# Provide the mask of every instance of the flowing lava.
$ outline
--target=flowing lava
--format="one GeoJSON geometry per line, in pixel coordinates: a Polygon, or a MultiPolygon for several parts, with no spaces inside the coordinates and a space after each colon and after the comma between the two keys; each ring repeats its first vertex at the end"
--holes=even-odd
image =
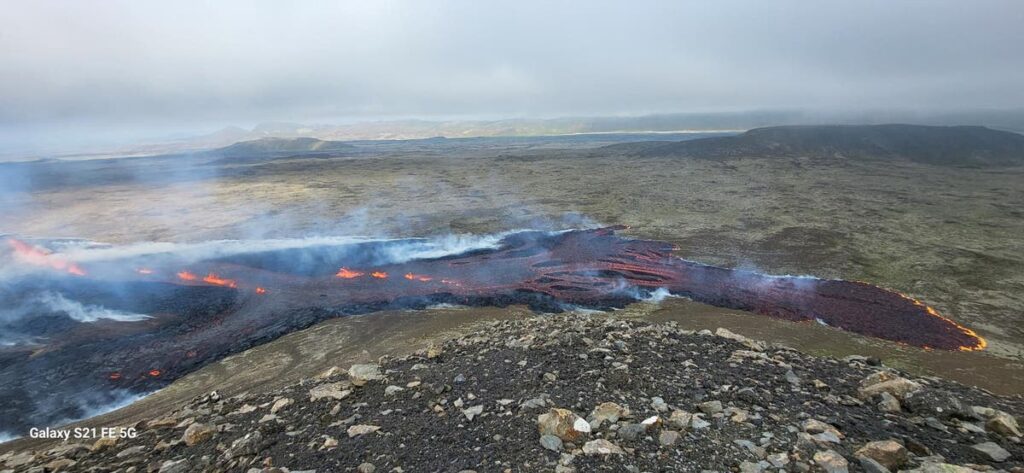
{"type": "MultiPolygon", "coordinates": [[[[211,362],[329,318],[392,309],[423,308],[442,303],[470,306],[526,305],[537,311],[559,312],[570,306],[598,309],[623,307],[660,290],[714,306],[742,310],[792,322],[822,322],[831,327],[905,345],[940,350],[982,351],[987,345],[983,338],[916,299],[863,282],[769,275],[704,265],[674,257],[672,243],[617,237],[613,227],[555,233],[532,231],[509,234],[492,247],[439,257],[376,265],[365,272],[341,267],[336,255],[352,250],[311,249],[304,259],[273,251],[192,263],[206,278],[184,269],[165,280],[159,272],[124,283],[153,306],[164,308],[172,317],[163,317],[151,323],[123,322],[124,331],[78,330],[67,335],[50,337],[44,350],[37,347],[0,365],[0,417],[9,431],[25,431],[44,413],[57,421],[74,413],[45,411],[59,398],[81,392],[152,391],[211,362]],[[368,274],[371,278],[352,284],[336,284],[337,278],[354,279],[368,274]],[[267,293],[266,287],[273,287],[274,297],[257,297],[267,293]],[[218,274],[237,276],[239,280],[222,278],[218,274]]],[[[113,291],[109,280],[99,277],[101,267],[90,262],[90,276],[74,279],[83,304],[91,293],[100,301],[122,300],[124,292],[113,291]]],[[[31,245],[12,244],[19,261],[66,271],[73,265],[31,245]]],[[[116,274],[133,274],[144,262],[128,260],[116,274]]],[[[358,250],[374,256],[388,243],[370,243],[358,250]]]]}
{"type": "Polygon", "coordinates": [[[62,271],[77,276],[85,276],[86,272],[79,266],[76,263],[65,260],[44,249],[13,238],[9,238],[8,243],[11,248],[16,259],[21,262],[40,267],[46,267],[58,271],[62,271]]]}
{"type": "Polygon", "coordinates": [[[959,324],[954,321],[939,314],[938,311],[919,300],[910,297],[903,294],[898,294],[903,298],[912,302],[917,306],[922,308],[930,315],[945,321],[955,326],[965,334],[976,339],[977,343],[973,345],[967,345],[959,346],[957,349],[961,351],[979,351],[984,350],[987,346],[987,341],[973,330],[959,324]]]}
{"type": "Polygon", "coordinates": [[[214,273],[210,273],[203,278],[203,282],[213,285],[226,287],[233,288],[237,288],[237,283],[235,280],[222,278],[214,273]]]}
{"type": "Polygon", "coordinates": [[[335,274],[336,277],[346,279],[352,279],[360,277],[366,273],[351,270],[347,268],[343,267],[335,274]]]}

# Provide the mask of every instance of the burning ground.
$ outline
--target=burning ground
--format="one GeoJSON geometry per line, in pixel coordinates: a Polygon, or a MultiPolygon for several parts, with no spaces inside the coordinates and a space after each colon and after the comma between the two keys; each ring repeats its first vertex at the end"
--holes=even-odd
{"type": "Polygon", "coordinates": [[[451,244],[421,240],[364,241],[335,244],[270,245],[271,249],[202,247],[157,254],[101,248],[56,253],[29,243],[9,239],[11,265],[29,272],[5,287],[5,305],[42,313],[7,315],[5,332],[18,336],[3,350],[3,378],[10,381],[1,389],[3,429],[15,432],[80,416],[93,404],[109,403],[128,394],[149,392],[212,362],[329,318],[399,308],[422,308],[441,303],[474,306],[528,305],[536,311],[557,312],[573,306],[594,309],[616,308],[664,292],[717,306],[743,310],[795,322],[817,322],[844,330],[927,349],[978,350],[985,348],[985,340],[914,299],[866,283],[805,277],[771,276],[704,265],[673,257],[674,244],[617,237],[613,228],[557,232],[524,231],[451,244]]]}

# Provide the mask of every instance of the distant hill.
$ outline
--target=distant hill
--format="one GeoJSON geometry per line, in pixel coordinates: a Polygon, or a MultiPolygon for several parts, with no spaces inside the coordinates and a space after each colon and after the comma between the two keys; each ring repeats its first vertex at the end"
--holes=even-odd
{"type": "Polygon", "coordinates": [[[1024,135],[976,126],[929,126],[892,124],[879,125],[779,126],[753,129],[735,136],[707,138],[680,142],[646,142],[611,145],[600,149],[633,156],[661,156],[705,158],[827,156],[870,158],[894,158],[939,165],[1024,165],[1024,135]]]}
{"type": "Polygon", "coordinates": [[[255,140],[239,142],[229,146],[209,151],[210,154],[230,159],[259,159],[315,153],[316,154],[327,154],[357,150],[357,147],[344,142],[336,141],[327,141],[314,138],[263,138],[255,140]]]}

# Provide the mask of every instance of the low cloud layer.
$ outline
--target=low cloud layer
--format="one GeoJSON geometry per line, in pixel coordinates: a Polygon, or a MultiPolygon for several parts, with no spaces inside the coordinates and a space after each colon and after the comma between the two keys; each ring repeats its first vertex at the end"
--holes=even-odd
{"type": "Polygon", "coordinates": [[[1011,0],[966,4],[952,1],[744,2],[516,2],[439,1],[335,2],[78,2],[34,1],[7,4],[0,19],[0,137],[73,127],[107,134],[112,129],[183,131],[272,120],[309,122],[418,117],[530,117],[794,108],[823,110],[879,108],[930,109],[1024,107],[1024,3],[1011,0]]]}

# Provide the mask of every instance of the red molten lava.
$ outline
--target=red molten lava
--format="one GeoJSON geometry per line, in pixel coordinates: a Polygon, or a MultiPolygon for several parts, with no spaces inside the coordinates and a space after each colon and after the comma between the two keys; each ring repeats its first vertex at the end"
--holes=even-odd
{"type": "Polygon", "coordinates": [[[121,379],[122,375],[118,372],[114,372],[110,374],[109,374],[108,378],[111,380],[115,381],[121,379]]]}
{"type": "MultiPolygon", "coordinates": [[[[934,317],[945,321],[955,326],[968,336],[975,338],[977,343],[970,345],[964,345],[957,348],[961,351],[979,351],[984,350],[987,346],[987,340],[978,335],[975,331],[959,324],[952,320],[941,315],[933,308],[916,299],[902,294],[898,294],[903,298],[912,302],[917,306],[922,308],[930,315],[934,317]]],[[[932,348],[925,345],[924,348],[932,348]]]]}
{"type": "Polygon", "coordinates": [[[255,293],[261,295],[268,293],[266,292],[268,291],[264,288],[262,287],[258,287],[255,289],[255,293]]]}
{"type": "Polygon", "coordinates": [[[7,242],[11,248],[16,259],[21,262],[34,266],[45,267],[58,271],[63,271],[76,276],[83,276],[87,274],[82,268],[75,263],[55,255],[51,252],[47,250],[10,237],[7,242]]]}
{"type": "Polygon", "coordinates": [[[342,267],[335,275],[336,277],[344,279],[352,279],[360,277],[364,275],[365,273],[348,269],[349,268],[342,267]]]}
{"type": "MultiPolygon", "coordinates": [[[[616,236],[614,228],[557,233],[523,232],[505,237],[496,249],[385,265],[364,270],[342,267],[335,273],[313,276],[275,271],[273,266],[253,266],[243,263],[218,263],[221,269],[275,286],[276,301],[301,309],[303,301],[317,300],[317,304],[345,311],[347,307],[377,307],[401,301],[429,300],[467,305],[523,303],[548,311],[567,305],[600,308],[621,306],[658,289],[716,306],[743,310],[790,321],[817,321],[836,328],[914,346],[950,350],[980,350],[986,346],[985,340],[973,331],[941,315],[931,307],[899,293],[861,282],[800,277],[773,276],[694,263],[673,256],[675,245],[665,242],[627,239],[616,236]],[[321,279],[329,274],[332,278],[353,279],[368,275],[378,281],[374,284],[324,285],[321,279]],[[389,273],[404,275],[397,281],[386,278],[389,273]],[[403,284],[404,280],[430,284],[403,284]]],[[[218,278],[213,283],[232,281],[218,278]]]]}
{"type": "MultiPolygon", "coordinates": [[[[427,307],[437,304],[480,306],[526,305],[535,310],[555,312],[574,306],[598,309],[622,307],[657,292],[667,292],[699,302],[795,322],[820,322],[830,327],[911,346],[945,350],[982,350],[987,342],[975,332],[943,316],[919,300],[867,283],[806,277],[773,276],[700,264],[675,257],[671,243],[617,237],[611,228],[552,233],[530,231],[506,235],[495,247],[435,258],[398,262],[365,269],[374,278],[338,284],[335,262],[327,255],[315,254],[292,266],[289,257],[273,253],[260,257],[248,256],[187,263],[200,274],[210,274],[201,281],[190,271],[181,271],[171,282],[141,277],[132,283],[158,307],[178,317],[162,317],[159,324],[124,323],[123,330],[92,330],[76,332],[74,337],[53,337],[57,342],[28,356],[8,359],[0,364],[0,395],[4,386],[18,386],[17,392],[7,390],[8,398],[0,397],[0,415],[19,419],[27,429],[29,416],[41,413],[41,408],[23,408],[6,400],[41,399],[47,407],[66,394],[114,387],[141,392],[157,388],[218,359],[312,325],[327,318],[394,309],[427,307]],[[274,297],[241,297],[233,279],[220,278],[217,273],[239,277],[237,285],[259,292],[257,287],[274,287],[274,297]],[[377,278],[374,273],[404,275],[399,278],[377,278]],[[326,261],[313,269],[307,261],[326,261]]],[[[75,282],[84,296],[93,291],[101,297],[109,282],[92,274],[75,282]]],[[[51,267],[46,252],[26,252],[51,267]]],[[[116,274],[131,273],[140,263],[131,262],[116,274]]],[[[90,264],[91,273],[104,273],[98,263],[90,264]]],[[[342,267],[341,274],[364,273],[342,267]]]]}
{"type": "Polygon", "coordinates": [[[237,283],[235,280],[223,278],[214,273],[210,273],[203,278],[203,282],[205,282],[212,285],[233,288],[237,288],[237,283]]]}

